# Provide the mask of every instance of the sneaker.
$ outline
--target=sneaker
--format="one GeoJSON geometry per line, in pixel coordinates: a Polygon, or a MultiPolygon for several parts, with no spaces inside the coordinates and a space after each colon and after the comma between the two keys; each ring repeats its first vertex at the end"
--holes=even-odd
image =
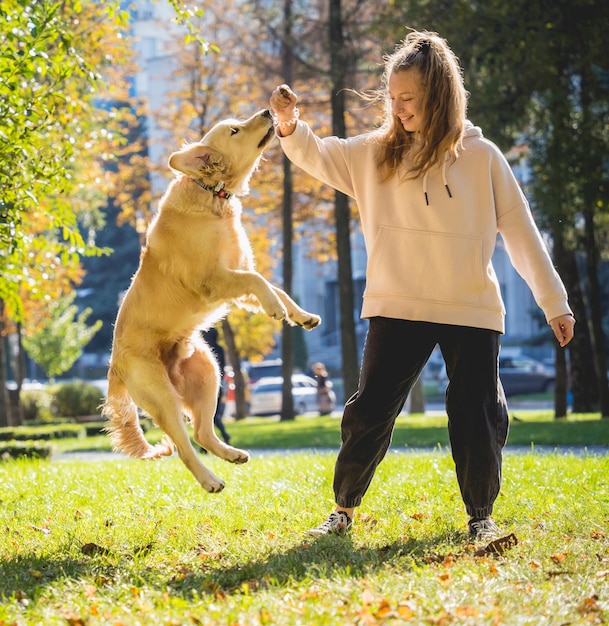
{"type": "Polygon", "coordinates": [[[345,512],[337,512],[330,513],[330,515],[327,520],[317,527],[308,531],[307,534],[317,536],[334,534],[344,536],[351,529],[353,521],[345,512]]]}
{"type": "Polygon", "coordinates": [[[481,541],[491,541],[500,535],[500,530],[493,520],[489,518],[477,519],[473,518],[468,521],[469,535],[476,540],[481,541]]]}

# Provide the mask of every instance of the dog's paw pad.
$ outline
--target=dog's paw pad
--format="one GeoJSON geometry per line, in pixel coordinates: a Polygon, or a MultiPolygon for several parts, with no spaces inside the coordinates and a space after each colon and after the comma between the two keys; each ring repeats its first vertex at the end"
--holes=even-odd
{"type": "Polygon", "coordinates": [[[224,481],[219,480],[219,481],[211,483],[205,486],[205,489],[210,493],[218,493],[222,491],[225,487],[225,485],[224,481]]]}
{"type": "Polygon", "coordinates": [[[310,330],[319,326],[321,322],[321,318],[318,316],[311,316],[311,317],[305,320],[302,324],[302,325],[305,329],[310,330]]]}
{"type": "Polygon", "coordinates": [[[241,452],[229,461],[235,464],[243,464],[247,463],[250,459],[250,457],[248,453],[244,452],[241,452]]]}

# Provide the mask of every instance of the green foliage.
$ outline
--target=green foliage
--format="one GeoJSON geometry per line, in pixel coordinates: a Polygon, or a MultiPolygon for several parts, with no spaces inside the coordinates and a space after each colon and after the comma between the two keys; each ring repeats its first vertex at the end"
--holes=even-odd
{"type": "Polygon", "coordinates": [[[218,51],[217,46],[209,43],[202,35],[198,25],[205,14],[205,10],[194,3],[185,3],[180,0],[168,0],[176,14],[176,22],[187,28],[188,32],[184,39],[184,45],[195,42],[205,54],[211,51],[218,51]]]}
{"type": "Polygon", "coordinates": [[[255,456],[247,466],[233,466],[207,455],[205,462],[228,482],[225,492],[213,496],[202,491],[178,459],[155,462],[125,461],[18,461],[1,464],[3,490],[0,519],[0,622],[24,624],[266,624],[275,626],[361,624],[443,624],[511,626],[606,623],[609,618],[606,521],[609,517],[609,457],[561,454],[515,454],[506,456],[503,487],[494,516],[506,533],[514,533],[519,542],[500,557],[476,552],[465,536],[465,517],[449,452],[430,452],[387,455],[357,515],[351,537],[309,538],[304,531],[319,523],[332,508],[331,485],[335,454],[280,453],[255,456]]]}
{"type": "Polygon", "coordinates": [[[45,459],[50,457],[52,453],[52,445],[38,441],[30,441],[26,440],[22,441],[12,441],[2,442],[0,439],[0,461],[6,461],[10,459],[19,459],[26,458],[45,459]]]}
{"type": "Polygon", "coordinates": [[[36,426],[24,426],[18,427],[0,428],[0,441],[8,441],[12,440],[21,441],[48,441],[60,439],[76,438],[81,440],[85,437],[87,432],[85,426],[74,424],[52,424],[54,425],[36,426]]]}
{"type": "Polygon", "coordinates": [[[83,349],[102,325],[99,320],[91,326],[87,326],[86,321],[92,309],[86,309],[78,314],[78,307],[73,303],[76,296],[75,292],[67,296],[60,298],[50,305],[50,317],[42,321],[40,326],[31,334],[23,336],[23,344],[30,357],[43,368],[49,377],[55,377],[67,371],[81,355],[83,349]]]}
{"type": "MultiPolygon", "coordinates": [[[[0,12],[0,168],[0,275],[0,299],[4,300],[11,316],[18,320],[23,316],[22,287],[35,291],[36,281],[48,280],[28,273],[29,256],[50,243],[53,253],[46,258],[57,256],[63,266],[77,263],[80,255],[99,253],[81,234],[73,201],[78,192],[78,181],[74,176],[75,163],[91,163],[92,128],[97,124],[98,114],[94,107],[94,99],[103,86],[100,71],[113,60],[108,52],[104,61],[90,57],[96,49],[97,33],[88,32],[86,45],[78,21],[95,3],[72,0],[64,3],[48,0],[26,3],[4,0],[0,12]],[[38,211],[48,203],[53,209],[46,211],[45,219],[52,219],[47,233],[32,232],[31,221],[37,219],[38,211]],[[87,158],[80,158],[86,149],[87,158]]],[[[114,10],[113,25],[119,30],[124,23],[125,14],[114,10]]],[[[104,2],[106,12],[117,9],[118,1],[104,2]]],[[[110,111],[103,114],[110,120],[110,111]]]]}
{"type": "Polygon", "coordinates": [[[53,414],[57,417],[75,417],[99,414],[99,407],[102,401],[102,395],[99,389],[93,385],[80,381],[73,381],[75,382],[64,383],[57,386],[54,392],[51,406],[53,414]]]}
{"type": "Polygon", "coordinates": [[[49,408],[50,402],[50,398],[46,391],[22,391],[20,393],[20,400],[23,411],[23,415],[26,422],[39,421],[47,420],[50,416],[50,412],[49,408]]]}

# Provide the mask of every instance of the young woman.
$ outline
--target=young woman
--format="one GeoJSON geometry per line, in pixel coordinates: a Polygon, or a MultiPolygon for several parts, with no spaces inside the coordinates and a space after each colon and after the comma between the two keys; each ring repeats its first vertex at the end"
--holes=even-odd
{"type": "Polygon", "coordinates": [[[384,123],[379,129],[348,139],[315,137],[308,125],[298,120],[297,97],[286,84],[275,89],[269,101],[276,117],[276,130],[287,158],[311,175],[355,199],[358,207],[368,255],[367,280],[361,316],[370,320],[357,391],[346,403],[341,425],[342,443],[336,462],[334,478],[335,511],[312,534],[346,533],[351,527],[355,507],[359,506],[390,444],[395,420],[436,345],[441,349],[449,381],[446,396],[449,435],[458,483],[469,519],[469,534],[476,540],[490,540],[500,532],[491,515],[501,484],[502,452],[508,433],[508,411],[498,372],[498,358],[505,311],[491,259],[499,232],[516,270],[525,279],[562,348],[573,338],[574,321],[563,284],[558,276],[520,188],[504,156],[466,117],[467,97],[458,60],[445,41],[435,33],[413,31],[386,60],[381,93],[385,103],[384,123]]]}

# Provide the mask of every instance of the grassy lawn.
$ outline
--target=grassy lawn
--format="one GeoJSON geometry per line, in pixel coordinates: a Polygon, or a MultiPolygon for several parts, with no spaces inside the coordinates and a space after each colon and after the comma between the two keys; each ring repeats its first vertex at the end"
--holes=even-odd
{"type": "MultiPolygon", "coordinates": [[[[296,448],[337,449],[340,444],[340,417],[298,417],[292,421],[281,422],[276,418],[250,418],[237,422],[230,422],[226,424],[234,445],[247,449],[292,449],[296,448]]],[[[508,442],[508,446],[609,446],[609,419],[600,419],[599,414],[570,414],[567,420],[554,420],[552,412],[547,410],[518,410],[513,413],[508,442]]],[[[431,448],[448,445],[447,420],[445,415],[405,415],[398,418],[391,447],[398,450],[406,448],[431,448]]],[[[54,440],[56,452],[83,450],[111,450],[108,436],[54,440]]],[[[161,439],[161,432],[153,427],[146,435],[153,443],[161,439]]]]}
{"type": "MultiPolygon", "coordinates": [[[[258,452],[246,466],[234,466],[206,456],[204,461],[228,483],[224,492],[213,496],[202,491],[177,458],[154,462],[116,460],[6,461],[0,467],[0,624],[125,625],[148,624],[288,625],[411,624],[525,625],[598,624],[609,621],[609,455],[507,452],[503,487],[494,516],[506,533],[513,533],[519,542],[497,556],[468,543],[465,533],[465,518],[449,453],[439,448],[433,451],[390,452],[379,469],[349,538],[307,538],[304,531],[320,522],[332,507],[331,485],[334,452],[258,452]]],[[[234,426],[235,438],[248,435],[234,426]]],[[[423,428],[440,429],[434,422],[423,428]]]]}

